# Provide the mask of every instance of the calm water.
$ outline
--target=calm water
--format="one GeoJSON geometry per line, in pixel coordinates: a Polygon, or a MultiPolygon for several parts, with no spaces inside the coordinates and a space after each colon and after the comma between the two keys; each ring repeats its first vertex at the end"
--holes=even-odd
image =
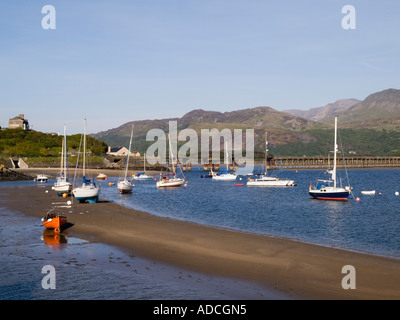
{"type": "MultiPolygon", "coordinates": [[[[351,195],[348,202],[327,201],[311,199],[307,193],[310,182],[314,183],[319,178],[324,178],[323,171],[305,170],[280,172],[277,176],[293,178],[298,186],[293,187],[275,188],[237,186],[231,181],[217,181],[200,177],[204,172],[195,167],[194,171],[185,173],[188,183],[187,187],[172,189],[156,189],[154,181],[136,181],[133,193],[129,195],[119,195],[115,187],[102,183],[102,193],[103,197],[125,206],[162,216],[191,221],[203,224],[261,234],[285,237],[313,243],[382,255],[400,257],[400,196],[395,195],[396,191],[400,192],[400,169],[368,170],[349,170],[348,175],[353,189],[354,199],[351,195]],[[362,195],[361,190],[376,190],[376,195],[362,195]],[[356,196],[360,198],[359,202],[355,201],[356,196]]],[[[247,177],[243,177],[240,182],[246,183],[247,177]]],[[[338,173],[345,180],[344,171],[338,173]]],[[[108,180],[115,183],[118,178],[112,178],[108,180]]]]}
{"type": "Polygon", "coordinates": [[[3,205],[6,200],[2,191],[9,186],[19,186],[50,189],[52,181],[43,186],[29,181],[0,184],[0,300],[93,299],[124,299],[147,300],[162,299],[181,300],[192,299],[196,300],[207,299],[213,300],[228,299],[288,299],[285,295],[247,282],[197,273],[168,266],[128,254],[115,247],[99,243],[95,243],[72,237],[55,236],[53,232],[45,232],[40,219],[9,210],[3,205]],[[42,268],[48,264],[56,269],[56,289],[42,289],[42,280],[46,274],[42,274],[42,268]]]}
{"type": "MultiPolygon", "coordinates": [[[[272,188],[234,186],[234,182],[215,181],[199,177],[204,172],[195,167],[193,172],[184,173],[189,182],[187,187],[172,189],[157,189],[154,181],[136,182],[132,195],[119,195],[116,186],[109,186],[108,182],[117,182],[117,177],[102,182],[102,197],[125,206],[157,215],[225,228],[275,236],[280,236],[323,245],[400,258],[400,196],[395,195],[396,190],[400,192],[400,169],[382,170],[349,170],[350,181],[354,189],[354,197],[360,197],[359,203],[352,196],[348,202],[323,201],[311,199],[308,194],[309,183],[323,177],[322,171],[287,171],[280,175],[293,178],[298,185],[294,187],[272,188]],[[377,194],[373,196],[361,195],[361,190],[376,190],[377,194]]],[[[8,199],[0,196],[0,236],[2,240],[0,247],[0,299],[185,299],[286,298],[245,283],[202,275],[169,267],[129,255],[114,247],[73,238],[61,238],[59,244],[50,244],[55,238],[44,233],[40,220],[7,210],[2,204],[8,199]],[[44,290],[41,286],[42,275],[41,268],[49,263],[57,269],[57,290],[44,290]]],[[[31,181],[0,183],[0,192],[9,185],[51,188],[52,182],[39,186],[31,181]]],[[[245,183],[245,176],[241,182],[245,183]]]]}

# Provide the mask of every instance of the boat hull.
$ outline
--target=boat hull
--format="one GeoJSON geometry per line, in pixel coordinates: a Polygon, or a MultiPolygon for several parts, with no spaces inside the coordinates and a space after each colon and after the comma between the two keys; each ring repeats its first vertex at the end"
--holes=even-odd
{"type": "Polygon", "coordinates": [[[57,216],[55,217],[48,218],[43,219],[43,226],[47,229],[55,229],[53,230],[57,233],[61,232],[61,228],[67,223],[67,218],[63,216],[57,216]]]}
{"type": "Polygon", "coordinates": [[[72,189],[72,184],[66,181],[58,181],[60,182],[56,182],[52,188],[54,190],[59,193],[70,193],[72,189]]]}
{"type": "Polygon", "coordinates": [[[309,195],[314,198],[316,199],[325,200],[347,201],[350,194],[350,192],[349,191],[345,191],[325,192],[324,191],[322,192],[318,190],[313,190],[315,191],[309,191],[309,195]]]}
{"type": "Polygon", "coordinates": [[[96,187],[92,185],[89,186],[85,185],[84,186],[73,189],[72,192],[76,199],[80,202],[84,202],[88,201],[90,203],[94,203],[98,202],[99,188],[96,187]]]}
{"type": "Polygon", "coordinates": [[[249,181],[247,182],[247,186],[252,186],[271,187],[277,187],[292,186],[294,185],[294,181],[292,180],[278,180],[280,179],[272,180],[261,180],[255,179],[257,180],[249,181]]]}
{"type": "Polygon", "coordinates": [[[366,195],[375,195],[376,191],[375,193],[375,190],[371,190],[373,191],[361,191],[361,194],[366,195]]]}
{"type": "Polygon", "coordinates": [[[118,189],[121,194],[125,194],[132,193],[133,184],[128,181],[124,180],[125,181],[119,181],[117,185],[118,189]]]}
{"type": "Polygon", "coordinates": [[[153,177],[149,176],[133,176],[133,180],[138,181],[149,181],[153,180],[153,177]]]}
{"type": "Polygon", "coordinates": [[[179,187],[183,185],[185,181],[184,179],[171,179],[167,180],[161,180],[157,181],[156,186],[159,188],[170,188],[179,187]]]}
{"type": "Polygon", "coordinates": [[[222,174],[220,175],[216,175],[211,178],[214,180],[218,180],[231,181],[236,180],[237,176],[232,174],[222,174]]]}

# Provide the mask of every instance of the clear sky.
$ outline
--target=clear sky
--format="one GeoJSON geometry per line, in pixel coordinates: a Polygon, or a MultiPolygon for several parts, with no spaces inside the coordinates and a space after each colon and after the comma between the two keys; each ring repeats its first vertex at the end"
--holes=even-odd
{"type": "Polygon", "coordinates": [[[133,120],[179,117],[194,109],[216,110],[222,112],[267,105],[278,110],[314,108],[345,98],[363,99],[370,94],[384,89],[400,87],[400,1],[396,0],[323,0],[179,0],[56,0],[36,1],[28,0],[8,1],[0,0],[0,125],[7,128],[9,119],[23,112],[35,131],[62,132],[65,122],[69,134],[83,132],[83,118],[87,118],[88,132],[94,133],[116,127],[133,120]],[[341,12],[344,5],[352,5],[356,11],[356,29],[342,29],[342,19],[347,16],[341,12]],[[56,29],[42,29],[42,19],[47,15],[41,11],[44,5],[52,5],[56,11],[56,29]]]}

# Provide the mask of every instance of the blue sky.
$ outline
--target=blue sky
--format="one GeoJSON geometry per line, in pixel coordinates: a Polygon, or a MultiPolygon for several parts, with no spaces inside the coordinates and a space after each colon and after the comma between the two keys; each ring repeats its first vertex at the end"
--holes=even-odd
{"type": "Polygon", "coordinates": [[[35,130],[47,132],[61,132],[66,122],[68,133],[81,133],[83,126],[83,118],[87,117],[88,131],[93,133],[116,127],[133,120],[179,117],[194,109],[216,110],[222,112],[267,105],[278,110],[314,108],[345,98],[363,99],[370,94],[384,89],[400,87],[400,1],[345,0],[304,1],[230,0],[137,0],[95,1],[79,0],[44,0],[0,1],[0,126],[8,127],[8,119],[22,112],[35,130]],[[42,29],[42,7],[48,4],[53,5],[56,11],[56,30],[42,29]],[[351,4],[356,9],[356,30],[342,29],[342,7],[351,4]]]}

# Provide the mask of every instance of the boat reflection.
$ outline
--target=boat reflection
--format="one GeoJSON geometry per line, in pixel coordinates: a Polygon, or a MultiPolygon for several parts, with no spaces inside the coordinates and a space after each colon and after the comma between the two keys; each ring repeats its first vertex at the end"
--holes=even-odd
{"type": "Polygon", "coordinates": [[[44,230],[43,231],[43,240],[46,244],[47,245],[51,245],[52,247],[59,248],[61,244],[65,244],[68,242],[66,237],[64,235],[57,233],[50,229],[46,229],[44,230]]]}

